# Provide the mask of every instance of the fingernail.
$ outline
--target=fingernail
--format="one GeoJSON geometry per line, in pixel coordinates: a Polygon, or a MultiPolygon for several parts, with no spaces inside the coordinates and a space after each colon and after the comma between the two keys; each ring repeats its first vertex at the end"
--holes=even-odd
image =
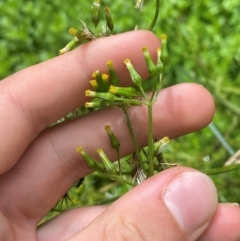
{"type": "Polygon", "coordinates": [[[216,189],[213,183],[209,177],[201,173],[197,172],[185,172],[174,179],[167,185],[163,194],[163,199],[168,209],[182,230],[189,235],[197,232],[200,228],[205,227],[214,213],[217,207],[217,194],[216,189]]]}

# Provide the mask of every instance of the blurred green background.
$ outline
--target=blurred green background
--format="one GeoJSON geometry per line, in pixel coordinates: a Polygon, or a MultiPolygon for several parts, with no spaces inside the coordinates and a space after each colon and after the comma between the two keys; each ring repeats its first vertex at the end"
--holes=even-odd
{"type": "MultiPolygon", "coordinates": [[[[210,0],[187,1],[183,0],[161,1],[160,16],[154,31],[157,35],[165,33],[168,37],[170,59],[166,74],[165,87],[182,82],[193,82],[202,84],[213,94],[216,104],[216,114],[213,121],[234,151],[240,150],[240,126],[239,122],[240,112],[239,102],[240,98],[240,69],[233,61],[233,57],[240,60],[240,0],[228,0],[224,1],[210,0]]],[[[70,0],[65,2],[57,1],[40,1],[6,0],[0,2],[0,79],[28,66],[38,63],[58,55],[58,50],[65,46],[72,38],[67,32],[70,27],[80,28],[79,18],[87,23],[91,23],[91,7],[92,1],[80,0],[76,1],[70,0]]],[[[170,162],[176,162],[182,165],[192,166],[198,169],[203,170],[222,166],[231,155],[219,142],[208,127],[201,131],[181,137],[173,141],[164,156],[170,162]],[[205,161],[209,155],[210,161],[205,161]]],[[[106,199],[114,199],[128,190],[129,187],[106,180],[95,174],[87,178],[82,186],[70,190],[70,195],[74,203],[82,205],[105,202],[106,199]]],[[[155,1],[146,1],[144,10],[141,14],[133,8],[134,1],[110,1],[101,1],[103,6],[110,5],[115,26],[114,33],[132,30],[137,23],[140,29],[146,29],[150,24],[154,11],[155,1]]],[[[221,202],[240,202],[240,170],[211,176],[216,184],[219,192],[219,198],[221,202]]]]}

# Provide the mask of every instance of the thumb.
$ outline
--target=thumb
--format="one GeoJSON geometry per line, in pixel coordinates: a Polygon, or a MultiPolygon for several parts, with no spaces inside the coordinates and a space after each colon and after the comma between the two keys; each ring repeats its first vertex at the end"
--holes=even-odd
{"type": "Polygon", "coordinates": [[[213,183],[209,177],[193,169],[182,167],[175,167],[162,172],[147,180],[122,197],[117,201],[111,205],[87,226],[67,241],[84,240],[100,240],[104,241],[108,240],[151,241],[160,240],[169,241],[173,240],[192,241],[197,239],[206,229],[217,208],[217,195],[215,187],[213,183]]]}

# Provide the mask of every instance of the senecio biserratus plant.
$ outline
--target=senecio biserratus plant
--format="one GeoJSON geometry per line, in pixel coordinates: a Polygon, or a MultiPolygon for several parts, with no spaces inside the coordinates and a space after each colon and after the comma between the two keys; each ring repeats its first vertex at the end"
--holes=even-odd
{"type": "MultiPolygon", "coordinates": [[[[159,140],[155,140],[153,136],[153,123],[152,119],[153,113],[153,106],[161,89],[165,70],[168,60],[167,39],[166,35],[160,35],[161,46],[157,50],[157,60],[155,64],[152,59],[148,50],[147,46],[143,46],[142,51],[147,66],[149,77],[145,82],[132,64],[130,59],[122,60],[129,72],[132,81],[132,85],[127,87],[121,86],[121,82],[114,68],[114,63],[110,60],[107,61],[108,73],[102,73],[98,70],[94,71],[90,82],[91,90],[86,90],[85,95],[92,98],[92,102],[86,102],[84,106],[77,109],[72,115],[76,117],[103,108],[114,106],[120,108],[123,112],[126,122],[135,150],[133,154],[125,158],[120,159],[120,143],[110,126],[105,126],[106,133],[109,137],[112,148],[115,149],[118,158],[116,163],[111,162],[108,157],[100,147],[97,151],[102,162],[96,160],[84,151],[84,143],[80,146],[76,147],[76,151],[82,156],[89,168],[108,178],[117,182],[124,183],[134,186],[142,182],[156,173],[176,164],[167,163],[163,158],[162,153],[165,148],[170,142],[169,138],[165,137],[159,140]],[[129,108],[146,104],[148,112],[148,143],[146,147],[142,148],[138,144],[128,113],[129,108]],[[150,83],[151,88],[146,86],[146,82],[150,83]],[[151,92],[150,96],[147,92],[151,92]],[[128,167],[126,169],[126,162],[128,167]]],[[[58,52],[62,55],[78,46],[90,41],[94,41],[95,39],[109,36],[113,34],[114,25],[110,9],[107,5],[104,9],[105,17],[105,23],[102,27],[99,33],[100,14],[101,8],[100,0],[95,0],[92,6],[92,13],[91,18],[94,31],[91,31],[89,27],[84,21],[80,20],[81,24],[81,29],[70,28],[69,33],[75,37],[63,48],[58,52]]],[[[148,30],[152,30],[158,18],[159,10],[160,0],[156,0],[155,12],[148,30]]],[[[206,174],[212,174],[233,169],[232,167],[222,167],[224,168],[212,169],[206,174]]],[[[144,0],[137,0],[135,4],[136,10],[143,11],[144,4],[144,0]]],[[[80,186],[82,180],[76,185],[80,186]]],[[[137,25],[134,30],[137,30],[137,25]]],[[[69,118],[69,115],[64,118],[69,118]]]]}
{"type": "MultiPolygon", "coordinates": [[[[102,162],[96,160],[87,154],[82,146],[77,147],[76,149],[86,162],[88,167],[113,180],[126,183],[133,185],[141,183],[145,179],[150,177],[161,170],[167,165],[162,157],[162,152],[165,147],[170,141],[168,137],[155,141],[153,137],[152,108],[161,89],[164,71],[168,60],[167,42],[166,35],[160,36],[161,46],[157,50],[157,64],[154,63],[146,46],[141,48],[146,62],[149,75],[149,80],[152,84],[151,95],[147,95],[145,86],[141,76],[137,72],[132,64],[130,58],[123,61],[130,74],[132,81],[132,85],[127,87],[122,87],[116,72],[112,60],[107,61],[108,73],[101,73],[97,69],[92,75],[92,79],[90,83],[92,90],[85,90],[85,96],[93,98],[91,102],[86,102],[84,107],[78,109],[77,115],[81,115],[85,113],[86,109],[97,110],[108,107],[114,106],[118,107],[123,111],[128,129],[130,133],[135,149],[134,153],[128,162],[132,172],[126,172],[123,168],[121,163],[119,151],[120,147],[120,142],[113,132],[110,126],[105,126],[106,133],[108,134],[112,148],[116,150],[118,158],[118,167],[111,162],[103,150],[99,148],[97,151],[102,162]],[[148,146],[144,148],[140,148],[137,142],[128,114],[128,109],[134,106],[140,106],[145,104],[148,109],[148,146]]],[[[100,20],[100,15],[101,7],[100,0],[95,0],[92,6],[92,15],[91,19],[94,27],[94,31],[90,30],[86,23],[80,20],[82,27],[80,30],[71,27],[69,31],[74,37],[66,46],[59,51],[61,55],[72,50],[77,46],[96,39],[112,35],[114,27],[110,9],[107,5],[104,9],[105,15],[105,25],[102,26],[102,31],[98,33],[98,28],[100,20]]],[[[156,10],[151,24],[149,29],[152,30],[157,20],[159,11],[159,0],[156,0],[156,10]]],[[[137,0],[135,7],[138,11],[143,11],[144,0],[137,0]]]]}

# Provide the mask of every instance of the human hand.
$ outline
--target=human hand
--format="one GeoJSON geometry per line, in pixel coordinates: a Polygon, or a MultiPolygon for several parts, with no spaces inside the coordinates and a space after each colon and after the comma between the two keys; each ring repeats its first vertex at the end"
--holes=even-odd
{"type": "MultiPolygon", "coordinates": [[[[103,110],[62,124],[47,128],[52,123],[84,103],[85,99],[84,92],[88,87],[89,77],[94,70],[106,71],[106,60],[113,60],[122,82],[131,83],[122,61],[128,56],[141,74],[147,76],[141,49],[145,44],[153,54],[160,43],[152,33],[144,31],[135,31],[91,42],[69,53],[21,71],[0,82],[0,134],[1,138],[0,153],[0,211],[0,240],[38,240],[42,241],[81,240],[162,240],[166,241],[175,240],[226,240],[231,241],[240,239],[239,225],[240,221],[240,210],[236,205],[217,204],[216,190],[209,178],[195,170],[183,167],[172,168],[154,176],[132,190],[110,206],[91,207],[72,210],[65,213],[36,229],[38,223],[76,181],[90,172],[82,158],[75,150],[77,145],[82,145],[94,157],[93,151],[101,146],[108,154],[110,158],[114,156],[108,145],[108,140],[103,126],[109,123],[121,142],[122,156],[132,152],[133,148],[121,111],[114,108],[103,110]]],[[[194,84],[180,84],[161,91],[157,102],[154,106],[154,134],[158,139],[166,135],[173,138],[200,129],[212,119],[214,106],[211,96],[202,86],[194,84]]],[[[146,108],[130,108],[130,117],[139,141],[142,145],[146,144],[147,134],[145,128],[147,121],[146,108]]]]}

